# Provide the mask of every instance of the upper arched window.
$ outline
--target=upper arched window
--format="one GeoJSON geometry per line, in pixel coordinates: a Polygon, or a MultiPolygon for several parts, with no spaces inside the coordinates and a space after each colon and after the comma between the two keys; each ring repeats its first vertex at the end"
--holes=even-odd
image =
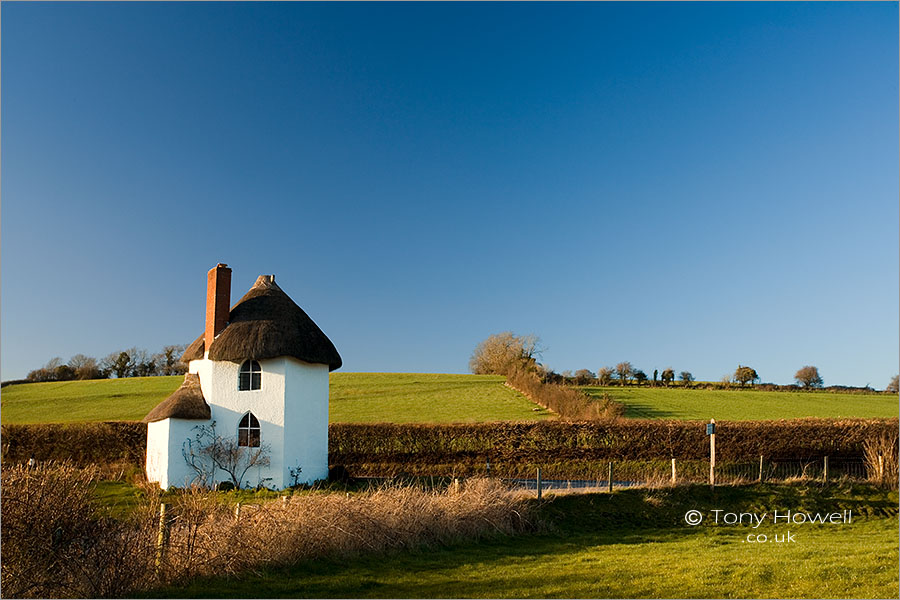
{"type": "Polygon", "coordinates": [[[258,362],[254,360],[247,360],[241,365],[239,375],[239,391],[257,390],[261,389],[261,368],[258,362]]]}
{"type": "Polygon", "coordinates": [[[242,418],[239,423],[238,430],[238,446],[253,447],[260,447],[260,426],[257,418],[251,412],[247,412],[242,418]]]}

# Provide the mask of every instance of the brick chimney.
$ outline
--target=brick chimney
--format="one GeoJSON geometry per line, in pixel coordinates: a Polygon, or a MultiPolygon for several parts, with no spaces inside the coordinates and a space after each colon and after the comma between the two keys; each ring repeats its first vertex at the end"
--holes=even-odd
{"type": "Polygon", "coordinates": [[[216,335],[221,332],[227,324],[230,314],[230,302],[231,270],[225,263],[220,263],[208,272],[208,279],[206,309],[205,349],[208,354],[212,342],[216,335]]]}

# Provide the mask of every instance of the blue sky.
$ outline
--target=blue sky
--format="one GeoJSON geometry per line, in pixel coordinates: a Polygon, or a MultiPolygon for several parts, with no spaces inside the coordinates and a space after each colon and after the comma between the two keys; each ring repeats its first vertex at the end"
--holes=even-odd
{"type": "Polygon", "coordinates": [[[448,4],[2,3],[2,379],[18,378],[52,358],[189,342],[203,330],[206,271],[220,261],[234,268],[232,298],[239,298],[259,274],[271,273],[337,345],[347,371],[465,372],[473,346],[493,332],[537,333],[544,342],[543,362],[556,370],[600,367],[627,360],[648,372],[669,367],[715,381],[742,363],[755,367],[763,380],[789,384],[799,366],[815,364],[828,384],[885,386],[898,369],[898,3],[448,4]]]}

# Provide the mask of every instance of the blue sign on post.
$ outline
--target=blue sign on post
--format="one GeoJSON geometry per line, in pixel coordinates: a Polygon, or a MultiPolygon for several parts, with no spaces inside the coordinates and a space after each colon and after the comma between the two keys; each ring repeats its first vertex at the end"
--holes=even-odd
{"type": "Polygon", "coordinates": [[[708,423],[706,427],[706,434],[709,435],[713,435],[715,432],[715,424],[713,423],[708,423]]]}

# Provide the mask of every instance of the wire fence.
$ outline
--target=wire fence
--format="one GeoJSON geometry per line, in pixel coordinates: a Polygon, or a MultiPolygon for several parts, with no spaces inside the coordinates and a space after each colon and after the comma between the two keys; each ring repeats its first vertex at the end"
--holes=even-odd
{"type": "MultiPolygon", "coordinates": [[[[457,481],[473,477],[486,477],[499,480],[512,489],[531,491],[585,491],[608,490],[635,487],[658,487],[675,485],[708,484],[711,480],[709,460],[683,460],[670,459],[651,461],[611,461],[602,465],[590,464],[583,471],[573,470],[571,463],[563,469],[556,465],[536,466],[519,469],[512,476],[507,469],[497,469],[488,464],[483,469],[426,476],[360,477],[374,484],[407,479],[410,484],[431,487],[450,485],[457,481]]],[[[763,482],[779,483],[797,481],[820,482],[863,481],[896,487],[898,474],[882,462],[867,461],[864,457],[773,459],[758,457],[752,460],[716,464],[713,478],[715,485],[736,485],[763,482]]]]}

